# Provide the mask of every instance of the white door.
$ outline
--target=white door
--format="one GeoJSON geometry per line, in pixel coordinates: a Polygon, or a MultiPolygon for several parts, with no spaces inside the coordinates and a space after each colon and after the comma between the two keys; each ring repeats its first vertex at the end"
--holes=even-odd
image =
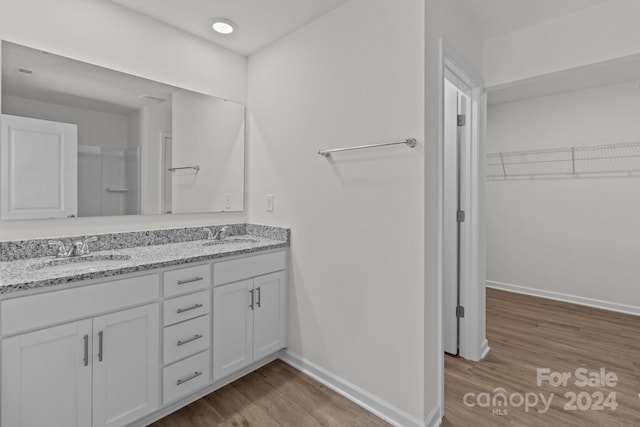
{"type": "Polygon", "coordinates": [[[213,375],[214,381],[233,373],[253,362],[253,321],[256,298],[253,287],[253,280],[247,280],[214,288],[214,312],[213,363],[214,371],[213,375]]]}
{"type": "Polygon", "coordinates": [[[280,272],[259,277],[254,280],[255,303],[254,318],[254,340],[253,347],[254,361],[269,355],[281,349],[285,346],[285,327],[284,316],[285,294],[284,273],[280,272]]]}
{"type": "Polygon", "coordinates": [[[77,216],[77,125],[62,123],[8,115],[2,115],[0,142],[0,219],[60,218],[64,217],[77,216]]]}
{"type": "Polygon", "coordinates": [[[468,214],[468,189],[464,186],[468,179],[468,172],[470,168],[468,145],[470,140],[469,127],[466,122],[470,117],[470,104],[467,96],[448,80],[445,79],[444,108],[444,196],[443,223],[444,230],[443,247],[443,331],[444,351],[451,354],[457,354],[459,346],[460,319],[459,314],[460,300],[459,293],[461,280],[467,280],[462,260],[466,255],[468,245],[466,228],[462,227],[468,214]],[[457,121],[462,116],[462,122],[457,121]]]}
{"type": "Polygon", "coordinates": [[[123,426],[157,409],[159,402],[158,382],[159,372],[159,312],[157,303],[95,318],[93,322],[93,402],[94,406],[93,419],[93,427],[110,427],[123,426]]]}
{"type": "Polygon", "coordinates": [[[91,426],[92,419],[91,410],[92,400],[91,391],[91,320],[83,320],[9,338],[2,341],[2,426],[21,427],[84,427],[91,426]]]}

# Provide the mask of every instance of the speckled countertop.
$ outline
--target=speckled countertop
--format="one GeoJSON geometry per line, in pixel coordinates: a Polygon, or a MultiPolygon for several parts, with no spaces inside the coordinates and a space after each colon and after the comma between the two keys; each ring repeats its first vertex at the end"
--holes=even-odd
{"type": "Polygon", "coordinates": [[[252,235],[234,236],[232,240],[222,244],[204,245],[207,240],[201,240],[117,249],[93,252],[88,256],[107,258],[115,258],[106,265],[91,263],[74,262],[74,269],[42,267],[56,258],[51,256],[0,262],[0,294],[6,294],[29,289],[40,288],[91,279],[101,278],[208,260],[229,256],[254,253],[265,250],[288,247],[289,243],[285,240],[278,240],[252,235]]]}

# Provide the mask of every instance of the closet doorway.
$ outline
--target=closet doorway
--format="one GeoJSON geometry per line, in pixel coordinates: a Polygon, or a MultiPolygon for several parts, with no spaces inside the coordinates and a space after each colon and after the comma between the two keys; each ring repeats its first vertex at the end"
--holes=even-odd
{"type": "Polygon", "coordinates": [[[442,225],[442,331],[443,359],[445,352],[476,361],[481,360],[489,350],[485,334],[484,235],[484,196],[483,192],[484,178],[484,161],[483,134],[486,103],[482,79],[464,59],[445,40],[441,40],[442,65],[441,84],[441,124],[440,129],[442,225]]]}
{"type": "Polygon", "coordinates": [[[443,167],[444,181],[443,250],[444,254],[443,275],[443,332],[444,352],[457,356],[460,345],[460,321],[464,316],[464,307],[461,303],[460,294],[461,282],[468,283],[469,278],[465,266],[465,260],[468,256],[468,246],[469,222],[465,220],[470,205],[469,198],[470,144],[471,138],[469,121],[471,117],[470,106],[470,89],[449,72],[445,74],[444,91],[444,128],[443,167]]]}

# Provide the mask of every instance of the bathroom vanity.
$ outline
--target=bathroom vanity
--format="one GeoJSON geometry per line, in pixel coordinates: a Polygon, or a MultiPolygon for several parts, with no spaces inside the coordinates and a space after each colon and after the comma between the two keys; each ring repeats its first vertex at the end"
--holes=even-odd
{"type": "MultiPolygon", "coordinates": [[[[189,233],[179,242],[96,251],[66,262],[54,257],[23,258],[0,263],[0,322],[2,390],[1,411],[2,426],[84,427],[146,425],[275,359],[286,344],[285,319],[287,254],[289,242],[288,230],[244,226],[256,234],[230,237],[216,241],[200,239],[194,229],[189,241],[189,233]]],[[[26,246],[44,248],[43,242],[30,243],[26,246]]]]}

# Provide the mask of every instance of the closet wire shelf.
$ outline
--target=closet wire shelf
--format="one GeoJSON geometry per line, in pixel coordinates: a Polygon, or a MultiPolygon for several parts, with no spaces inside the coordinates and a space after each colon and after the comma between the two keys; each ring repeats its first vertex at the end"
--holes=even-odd
{"type": "Polygon", "coordinates": [[[517,151],[493,153],[487,154],[486,165],[486,178],[492,180],[515,178],[532,178],[537,176],[558,177],[611,175],[632,175],[640,171],[640,141],[628,142],[580,146],[524,151],[517,151]]]}

